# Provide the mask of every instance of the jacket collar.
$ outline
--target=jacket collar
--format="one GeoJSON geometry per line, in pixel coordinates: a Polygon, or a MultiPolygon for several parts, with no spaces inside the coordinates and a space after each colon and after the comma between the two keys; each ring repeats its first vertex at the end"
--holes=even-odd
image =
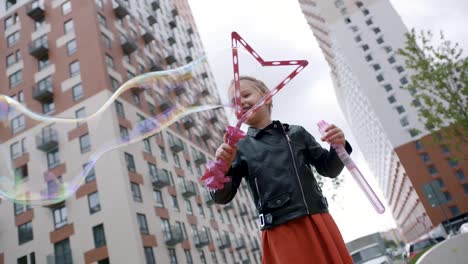
{"type": "Polygon", "coordinates": [[[272,134],[272,130],[276,129],[277,128],[282,125],[284,127],[285,131],[288,131],[289,127],[289,125],[287,124],[283,124],[279,121],[278,120],[274,120],[271,124],[262,129],[252,128],[254,127],[249,127],[248,130],[247,134],[250,136],[254,137],[254,138],[261,133],[267,133],[272,134]]]}

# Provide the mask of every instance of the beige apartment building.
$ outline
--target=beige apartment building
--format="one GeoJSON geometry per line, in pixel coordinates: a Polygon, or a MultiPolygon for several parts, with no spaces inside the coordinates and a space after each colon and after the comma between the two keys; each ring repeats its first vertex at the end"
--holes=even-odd
{"type": "MultiPolygon", "coordinates": [[[[400,233],[405,241],[411,241],[425,235],[441,224],[447,229],[455,228],[468,219],[468,180],[466,176],[468,163],[456,160],[462,157],[460,153],[446,145],[434,143],[431,136],[418,119],[418,102],[408,90],[401,88],[410,82],[411,70],[405,67],[404,60],[398,53],[398,49],[404,47],[406,27],[389,0],[365,0],[361,1],[347,0],[299,0],[302,11],[317,41],[330,68],[330,75],[333,82],[338,102],[352,130],[365,157],[383,193],[400,233]]],[[[467,152],[468,144],[459,146],[467,152]]]]}
{"type": "MultiPolygon", "coordinates": [[[[243,182],[235,199],[229,205],[216,205],[199,181],[208,160],[213,159],[214,150],[220,144],[227,121],[224,110],[219,109],[186,116],[158,134],[135,143],[104,153],[73,195],[61,203],[27,206],[0,199],[0,264],[121,263],[261,263],[258,218],[247,187],[243,182]]],[[[43,1],[7,0],[0,3],[0,35],[4,37],[0,44],[0,57],[7,63],[0,63],[0,93],[12,97],[34,112],[53,117],[82,118],[97,112],[120,85],[132,77],[148,72],[174,69],[200,58],[204,51],[187,1],[151,0],[57,0],[43,1]],[[180,16],[178,7],[183,8],[180,16]]],[[[162,79],[155,89],[134,88],[124,93],[95,119],[78,123],[39,122],[18,111],[9,117],[8,126],[0,125],[0,141],[3,158],[10,159],[12,168],[0,168],[2,176],[14,170],[36,192],[54,194],[58,182],[68,182],[81,173],[94,154],[105,148],[107,143],[127,138],[137,131],[142,121],[183,105],[215,103],[220,101],[209,66],[206,62],[195,67],[189,78],[179,81],[175,78],[162,79]]]]}

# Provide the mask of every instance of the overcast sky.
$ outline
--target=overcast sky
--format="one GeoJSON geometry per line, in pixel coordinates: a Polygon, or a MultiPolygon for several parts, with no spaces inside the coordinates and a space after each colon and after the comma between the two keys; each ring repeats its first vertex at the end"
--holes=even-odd
{"type": "MultiPolygon", "coordinates": [[[[274,97],[273,118],[292,124],[303,125],[315,138],[320,138],[316,125],[320,118],[335,124],[344,130],[347,138],[354,148],[352,156],[378,194],[383,199],[381,194],[344,117],[336,101],[334,90],[329,73],[329,69],[315,39],[302,14],[297,1],[259,0],[213,1],[209,0],[189,0],[202,41],[222,96],[226,93],[224,89],[232,78],[232,63],[230,49],[230,32],[236,31],[266,60],[274,60],[307,59],[310,65],[274,97]]],[[[390,0],[408,28],[429,29],[437,32],[443,29],[448,39],[459,42],[464,48],[468,47],[468,19],[465,13],[468,9],[468,1],[464,0],[390,0]]],[[[375,212],[348,173],[346,171],[344,186],[339,191],[339,197],[336,202],[331,203],[330,209],[346,242],[370,233],[389,229],[395,226],[389,210],[381,216],[375,212]]],[[[262,79],[272,88],[294,68],[266,68],[253,61],[250,55],[243,54],[240,58],[240,73],[246,75],[253,75],[262,79]]],[[[321,145],[328,148],[326,144],[321,145]]]]}

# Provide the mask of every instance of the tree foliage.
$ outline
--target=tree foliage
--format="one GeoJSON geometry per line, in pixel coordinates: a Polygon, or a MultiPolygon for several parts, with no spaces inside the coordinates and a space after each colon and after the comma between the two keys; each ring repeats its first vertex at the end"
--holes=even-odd
{"type": "MultiPolygon", "coordinates": [[[[443,138],[455,143],[458,147],[468,144],[468,61],[467,57],[463,56],[463,49],[458,44],[446,39],[442,31],[437,44],[434,44],[432,31],[421,31],[418,35],[414,29],[411,32],[406,34],[406,42],[403,49],[399,49],[398,53],[405,58],[405,64],[407,68],[412,70],[411,80],[408,85],[402,87],[402,89],[407,89],[414,97],[413,106],[417,107],[418,111],[418,117],[428,131],[432,132],[436,140],[443,138]],[[443,134],[441,138],[439,133],[443,134]]],[[[466,154],[466,148],[460,150],[466,154]]]]}

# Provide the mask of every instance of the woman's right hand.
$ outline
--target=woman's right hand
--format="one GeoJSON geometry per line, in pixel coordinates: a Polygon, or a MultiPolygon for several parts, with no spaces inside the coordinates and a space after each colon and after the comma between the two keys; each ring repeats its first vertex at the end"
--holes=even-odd
{"type": "Polygon", "coordinates": [[[227,144],[228,143],[224,143],[220,145],[220,147],[216,150],[215,157],[217,159],[224,160],[228,165],[229,167],[233,161],[235,157],[237,152],[237,148],[235,146],[233,147],[227,144]]]}

